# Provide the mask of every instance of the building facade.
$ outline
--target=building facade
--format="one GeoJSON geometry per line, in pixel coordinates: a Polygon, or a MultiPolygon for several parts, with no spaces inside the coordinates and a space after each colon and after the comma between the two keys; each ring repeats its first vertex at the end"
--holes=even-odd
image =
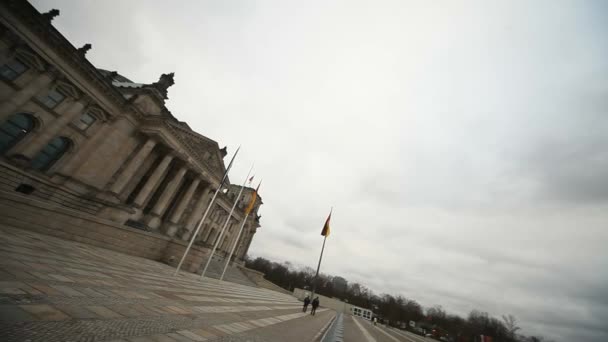
{"type": "MultiPolygon", "coordinates": [[[[172,262],[196,228],[225,171],[226,148],[220,148],[217,142],[194,131],[184,122],[178,121],[165,105],[169,89],[174,83],[173,74],[163,74],[152,84],[136,83],[117,73],[97,68],[86,59],[91,44],[76,48],[52,26],[52,21],[59,11],[40,13],[26,1],[9,0],[0,2],[0,213],[7,224],[94,244],[137,255],[172,262]]],[[[237,209],[230,219],[226,233],[219,244],[220,256],[232,248],[253,190],[245,187],[241,198],[236,198],[241,186],[227,184],[214,204],[195,241],[201,258],[215,242],[234,202],[238,202],[237,209]]],[[[257,212],[262,202],[259,196],[236,246],[235,261],[242,261],[260,224],[257,212]]],[[[193,260],[191,270],[195,270],[199,260],[193,260]]]]}

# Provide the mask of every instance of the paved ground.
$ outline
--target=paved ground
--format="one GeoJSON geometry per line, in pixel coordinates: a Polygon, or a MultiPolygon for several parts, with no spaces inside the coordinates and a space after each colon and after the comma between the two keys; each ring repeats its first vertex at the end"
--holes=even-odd
{"type": "Polygon", "coordinates": [[[293,297],[273,291],[209,279],[201,281],[199,276],[187,273],[172,277],[173,268],[160,263],[74,242],[59,239],[27,231],[0,226],[0,341],[63,341],[167,341],[270,341],[309,342],[318,339],[320,330],[334,317],[333,311],[321,310],[313,317],[301,312],[301,306],[293,297]]]}
{"type": "Polygon", "coordinates": [[[396,329],[386,327],[379,324],[375,326],[369,321],[351,316],[344,316],[344,340],[347,342],[431,342],[436,340],[416,335],[412,333],[396,329]]]}

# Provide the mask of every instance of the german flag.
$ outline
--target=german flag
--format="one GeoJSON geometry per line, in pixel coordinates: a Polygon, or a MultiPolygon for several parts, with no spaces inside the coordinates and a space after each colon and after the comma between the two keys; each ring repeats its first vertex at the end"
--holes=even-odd
{"type": "Polygon", "coordinates": [[[252,194],[252,197],[249,203],[247,209],[246,207],[245,214],[247,215],[253,210],[255,203],[257,199],[257,194],[259,190],[261,184],[261,180],[256,189],[252,194]]]}
{"type": "Polygon", "coordinates": [[[327,218],[322,230],[321,235],[326,237],[330,235],[330,222],[332,211],[330,211],[330,213],[328,217],[327,218]]]}

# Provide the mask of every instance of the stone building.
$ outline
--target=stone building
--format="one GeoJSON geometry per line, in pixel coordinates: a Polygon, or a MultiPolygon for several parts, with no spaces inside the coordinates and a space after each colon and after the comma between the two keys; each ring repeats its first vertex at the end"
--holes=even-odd
{"type": "MultiPolygon", "coordinates": [[[[202,216],[225,171],[226,148],[220,148],[217,142],[194,131],[184,122],[179,121],[165,105],[174,77],[172,73],[161,75],[157,82],[147,84],[134,82],[116,72],[99,69],[86,60],[91,44],[76,48],[52,25],[52,19],[60,13],[56,10],[41,14],[27,1],[10,0],[0,2],[0,216],[3,224],[41,231],[48,234],[98,245],[123,252],[172,263],[181,252],[202,216]]],[[[216,240],[234,202],[238,201],[237,209],[230,219],[226,235],[219,245],[220,257],[230,250],[244,216],[244,210],[254,191],[246,187],[241,198],[236,199],[240,186],[227,184],[214,205],[196,240],[196,247],[187,263],[190,270],[196,271],[216,240]]],[[[241,263],[259,226],[258,209],[262,202],[257,198],[256,207],[246,223],[235,254],[235,262],[241,263]]]]}

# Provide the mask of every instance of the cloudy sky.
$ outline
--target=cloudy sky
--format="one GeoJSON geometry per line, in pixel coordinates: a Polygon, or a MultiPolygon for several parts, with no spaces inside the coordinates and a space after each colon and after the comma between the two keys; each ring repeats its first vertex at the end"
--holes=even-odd
{"type": "Polygon", "coordinates": [[[608,341],[608,4],[604,1],[191,1],[45,1],[34,2],[41,11],[59,7],[61,15],[52,22],[76,47],[90,42],[93,48],[86,57],[98,67],[117,71],[136,82],[155,82],[161,73],[175,72],[176,85],[170,89],[168,107],[181,120],[234,151],[240,143],[243,147],[231,179],[239,183],[254,160],[258,177],[264,177],[262,223],[250,254],[314,267],[321,245],[320,230],[331,205],[335,208],[322,271],[366,284],[376,292],[400,293],[428,307],[439,303],[450,312],[466,315],[473,307],[497,315],[510,313],[518,317],[526,334],[540,333],[560,341],[608,341]]]}

